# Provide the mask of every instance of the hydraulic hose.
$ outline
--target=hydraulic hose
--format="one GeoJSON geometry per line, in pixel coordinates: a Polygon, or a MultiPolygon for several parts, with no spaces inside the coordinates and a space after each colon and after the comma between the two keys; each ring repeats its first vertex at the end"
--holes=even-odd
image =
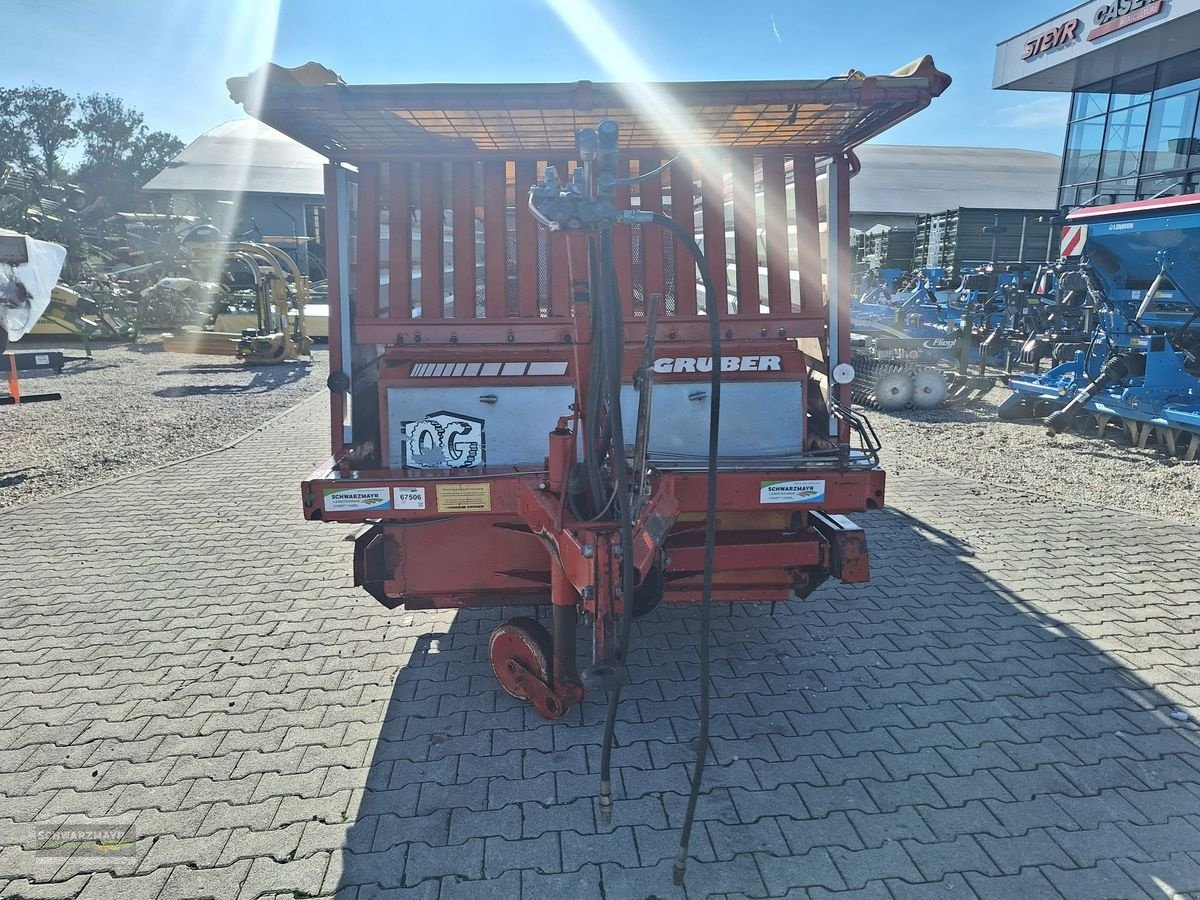
{"type": "MultiPolygon", "coordinates": [[[[622,607],[619,636],[615,656],[618,666],[623,667],[632,628],[632,611],[635,580],[633,526],[620,399],[624,356],[623,317],[615,269],[611,229],[606,229],[601,235],[600,264],[606,289],[600,312],[606,320],[605,344],[600,347],[601,354],[608,353],[607,380],[605,387],[608,398],[616,511],[620,528],[622,573],[621,582],[622,607]]],[[[619,684],[608,691],[608,707],[602,741],[599,806],[602,822],[611,821],[611,758],[620,688],[619,684]]]]}
{"type": "MultiPolygon", "coordinates": [[[[599,518],[603,515],[614,495],[605,500],[599,461],[607,450],[600,446],[599,424],[602,396],[606,382],[606,362],[602,354],[593,353],[591,357],[589,392],[586,399],[584,444],[585,448],[584,464],[592,497],[593,507],[588,515],[599,518]]],[[[595,237],[589,240],[589,270],[592,274],[592,284],[589,293],[592,305],[593,341],[604,345],[606,326],[605,320],[597,314],[598,307],[603,303],[606,293],[606,272],[600,267],[600,254],[595,237]]]]}
{"type": "MultiPolygon", "coordinates": [[[[710,704],[711,613],[716,533],[717,486],[719,451],[721,344],[719,301],[712,283],[708,262],[693,236],[680,223],[658,212],[644,219],[665,228],[680,239],[694,259],[707,294],[706,312],[709,318],[712,365],[710,375],[710,402],[704,568],[701,607],[699,713],[697,752],[673,876],[678,885],[683,883],[691,835],[708,752],[710,704]]],[[[632,504],[624,458],[623,424],[620,419],[619,397],[623,359],[623,322],[612,254],[611,231],[606,231],[601,239],[600,260],[607,324],[604,335],[613,358],[608,375],[612,444],[615,458],[615,486],[622,541],[622,612],[616,659],[624,664],[632,631],[634,581],[632,504]]],[[[601,780],[599,804],[602,822],[611,820],[611,757],[620,687],[608,691],[608,704],[601,756],[601,780]]]]}
{"type": "Polygon", "coordinates": [[[660,213],[652,213],[651,221],[667,229],[681,241],[694,259],[705,288],[706,312],[709,320],[712,361],[710,377],[710,407],[707,468],[707,487],[704,566],[701,611],[699,709],[699,732],[688,802],[673,870],[674,884],[681,885],[684,879],[692,829],[708,751],[709,730],[711,609],[716,532],[717,484],[719,452],[721,341],[719,306],[725,299],[717,296],[712,284],[708,262],[692,234],[678,222],[660,213]]]}
{"type": "Polygon", "coordinates": [[[627,186],[639,184],[659,175],[676,163],[681,156],[677,155],[653,170],[636,176],[624,178],[615,178],[611,183],[618,186],[627,186]]]}

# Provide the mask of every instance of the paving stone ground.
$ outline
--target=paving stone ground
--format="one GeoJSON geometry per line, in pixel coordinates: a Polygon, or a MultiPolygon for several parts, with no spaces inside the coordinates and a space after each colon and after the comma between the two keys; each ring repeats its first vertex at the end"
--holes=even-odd
{"type": "Polygon", "coordinates": [[[616,759],[616,808],[611,827],[599,824],[594,806],[601,714],[595,701],[561,723],[545,723],[497,689],[486,659],[486,636],[507,612],[389,613],[350,586],[346,528],[302,521],[296,483],[322,455],[327,418],[319,399],[230,449],[0,516],[0,898],[509,898],[844,897],[1123,898],[1200,896],[1200,571],[1200,528],[1056,502],[957,479],[894,457],[889,510],[867,516],[875,577],[868,587],[825,587],[806,602],[717,616],[712,755],[685,890],[669,878],[696,728],[696,612],[664,609],[639,622],[616,759]],[[96,836],[124,835],[124,842],[98,851],[96,836]],[[52,852],[46,835],[79,839],[52,852]]]}

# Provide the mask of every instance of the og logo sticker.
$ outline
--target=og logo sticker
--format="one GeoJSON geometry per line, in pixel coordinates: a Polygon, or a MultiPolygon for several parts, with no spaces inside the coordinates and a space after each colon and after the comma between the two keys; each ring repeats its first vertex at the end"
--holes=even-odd
{"type": "Polygon", "coordinates": [[[471,468],[485,465],[484,421],[476,418],[446,411],[430,414],[420,421],[403,423],[404,465],[409,468],[471,468]]]}

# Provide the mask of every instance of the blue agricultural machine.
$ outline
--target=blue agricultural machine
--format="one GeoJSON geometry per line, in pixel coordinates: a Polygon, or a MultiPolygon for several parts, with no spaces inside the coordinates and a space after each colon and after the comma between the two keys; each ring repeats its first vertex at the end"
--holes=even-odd
{"type": "Polygon", "coordinates": [[[947,401],[963,401],[984,394],[995,385],[995,376],[986,374],[987,356],[981,345],[1002,327],[1014,306],[1012,296],[1023,296],[1017,276],[990,265],[964,270],[957,288],[947,287],[947,270],[938,268],[919,269],[897,282],[894,292],[864,278],[863,288],[851,307],[856,378],[853,387],[856,401],[890,411],[906,407],[933,408],[947,401]]]}
{"type": "Polygon", "coordinates": [[[1015,375],[1008,382],[1014,393],[999,409],[1002,419],[1041,418],[1052,436],[1073,427],[1123,438],[1140,448],[1154,446],[1190,461],[1200,456],[1200,195],[1187,195],[1075,210],[1067,216],[1062,243],[1063,260],[1046,274],[1053,283],[1062,325],[1073,336],[1044,332],[1030,337],[1025,349],[1039,360],[1049,346],[1058,364],[1041,374],[1015,375]]]}

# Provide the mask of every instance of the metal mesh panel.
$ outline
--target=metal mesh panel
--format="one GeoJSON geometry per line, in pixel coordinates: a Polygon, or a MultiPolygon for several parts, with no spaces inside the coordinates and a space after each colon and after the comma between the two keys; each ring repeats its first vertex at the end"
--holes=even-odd
{"type": "Polygon", "coordinates": [[[664,245],[665,287],[659,315],[674,316],[678,314],[676,299],[675,246],[675,240],[665,240],[664,245]]]}
{"type": "Polygon", "coordinates": [[[519,315],[519,305],[517,267],[517,239],[514,225],[511,222],[506,230],[505,245],[506,267],[506,291],[505,296],[507,316],[512,317],[519,315]]]}
{"type": "Polygon", "coordinates": [[[545,318],[551,315],[551,303],[550,299],[551,287],[550,237],[544,229],[539,229],[537,247],[537,262],[538,274],[537,278],[538,294],[538,307],[539,317],[545,318]]]}
{"type": "Polygon", "coordinates": [[[631,226],[632,259],[632,306],[635,317],[645,317],[645,265],[643,241],[643,230],[641,224],[635,224],[631,226]]]}
{"type": "Polygon", "coordinates": [[[484,241],[480,240],[476,242],[475,262],[476,266],[475,295],[475,317],[480,318],[486,318],[486,246],[484,241]]]}

